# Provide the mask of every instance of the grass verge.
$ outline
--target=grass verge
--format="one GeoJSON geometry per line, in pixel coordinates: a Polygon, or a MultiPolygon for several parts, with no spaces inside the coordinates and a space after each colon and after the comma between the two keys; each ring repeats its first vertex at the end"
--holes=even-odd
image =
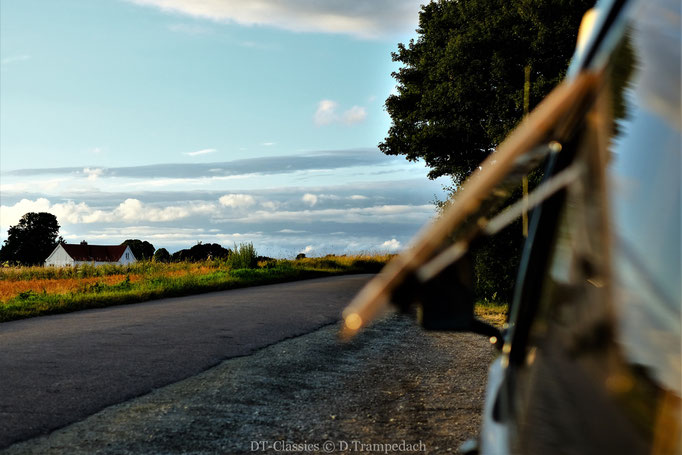
{"type": "Polygon", "coordinates": [[[501,329],[507,321],[507,317],[509,309],[508,304],[490,302],[486,301],[478,301],[474,308],[475,314],[478,318],[495,326],[499,329],[501,329]]]}

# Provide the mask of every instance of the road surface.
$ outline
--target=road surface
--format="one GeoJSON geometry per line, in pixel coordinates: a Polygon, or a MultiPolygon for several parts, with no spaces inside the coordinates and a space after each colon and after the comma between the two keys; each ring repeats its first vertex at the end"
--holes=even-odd
{"type": "Polygon", "coordinates": [[[0,325],[0,448],[47,433],[91,415],[108,406],[125,401],[197,374],[229,358],[243,356],[285,339],[307,333],[338,320],[342,309],[372,275],[356,275],[319,279],[220,292],[9,322],[0,325]]]}
{"type": "Polygon", "coordinates": [[[259,350],[250,355],[226,360],[214,368],[145,395],[107,408],[83,420],[43,436],[13,445],[1,453],[5,455],[158,455],[273,454],[333,453],[338,455],[352,453],[441,455],[456,452],[461,443],[476,436],[480,425],[487,368],[496,352],[486,338],[476,334],[423,332],[410,318],[388,315],[367,328],[349,343],[338,342],[338,324],[332,324],[305,335],[285,340],[259,350]]]}

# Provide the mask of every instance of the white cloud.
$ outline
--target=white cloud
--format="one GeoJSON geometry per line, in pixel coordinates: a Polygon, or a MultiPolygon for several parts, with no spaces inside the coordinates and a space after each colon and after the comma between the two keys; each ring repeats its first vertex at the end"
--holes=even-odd
{"type": "Polygon", "coordinates": [[[210,148],[208,149],[204,149],[192,152],[186,152],[183,154],[190,156],[197,156],[214,153],[217,152],[217,149],[210,148]]]}
{"type": "Polygon", "coordinates": [[[401,242],[394,238],[393,239],[383,242],[379,248],[382,250],[395,251],[401,248],[401,242]]]}
{"type": "Polygon", "coordinates": [[[315,248],[311,245],[307,245],[304,249],[300,251],[300,253],[307,254],[311,253],[315,248]]]}
{"type": "Polygon", "coordinates": [[[262,207],[269,210],[276,210],[280,205],[281,204],[275,201],[265,201],[261,203],[261,205],[262,207]]]}
{"type": "Polygon", "coordinates": [[[315,113],[313,118],[315,124],[319,126],[328,125],[336,121],[337,121],[337,117],[336,110],[338,105],[335,101],[323,99],[318,103],[318,107],[315,113]]]}
{"type": "Polygon", "coordinates": [[[28,212],[43,212],[48,211],[50,204],[49,200],[44,198],[40,198],[34,201],[23,199],[12,206],[6,206],[4,205],[0,206],[0,226],[5,229],[12,225],[16,225],[23,215],[28,212]]]}
{"type": "Polygon", "coordinates": [[[327,223],[345,224],[349,223],[378,224],[421,224],[429,220],[435,213],[434,205],[385,205],[365,207],[317,208],[325,198],[307,192],[302,198],[303,202],[317,209],[292,210],[258,209],[238,212],[222,210],[224,208],[245,208],[254,206],[258,201],[251,195],[239,194],[226,195],[220,198],[219,204],[208,201],[185,201],[166,206],[158,204],[147,203],[131,197],[115,205],[96,207],[83,202],[70,201],[53,203],[48,198],[39,198],[35,200],[23,199],[12,205],[0,205],[0,225],[4,229],[16,224],[26,212],[48,212],[56,215],[60,224],[84,224],[101,223],[125,225],[143,222],[161,223],[182,220],[191,223],[199,222],[201,216],[206,218],[201,222],[222,223],[245,223],[252,225],[261,223],[289,225],[292,232],[300,226],[327,223]]]}
{"type": "Polygon", "coordinates": [[[366,108],[358,106],[353,106],[352,108],[344,112],[342,116],[342,121],[346,124],[350,125],[363,122],[367,116],[366,108]]]}
{"type": "Polygon", "coordinates": [[[309,193],[307,193],[303,195],[302,200],[304,202],[312,207],[312,206],[316,205],[318,201],[318,197],[316,195],[309,193]]]}
{"type": "Polygon", "coordinates": [[[40,198],[34,201],[23,199],[12,206],[0,205],[0,223],[3,228],[16,224],[25,213],[32,212],[48,212],[54,214],[60,223],[76,223],[96,221],[105,214],[100,210],[94,210],[84,203],[77,203],[70,201],[63,203],[52,204],[47,198],[40,198]]]}
{"type": "Polygon", "coordinates": [[[351,198],[349,199],[354,200],[364,200],[369,199],[365,196],[361,195],[353,195],[349,197],[351,198]]]}
{"type": "Polygon", "coordinates": [[[215,204],[204,202],[191,202],[176,206],[158,207],[144,203],[137,199],[129,198],[112,209],[106,210],[92,208],[83,202],[77,203],[73,201],[53,204],[46,198],[40,198],[34,201],[23,199],[12,206],[0,205],[0,225],[4,228],[17,223],[21,216],[28,212],[46,212],[53,213],[60,223],[76,224],[105,223],[125,222],[129,223],[145,221],[152,222],[163,222],[174,221],[196,215],[209,215],[215,213],[217,209],[215,204]]]}
{"type": "Polygon", "coordinates": [[[238,208],[243,208],[251,206],[257,202],[253,196],[245,194],[228,194],[219,198],[220,204],[225,207],[238,208]]]}
{"type": "Polygon", "coordinates": [[[365,108],[360,106],[354,106],[340,114],[337,112],[339,105],[336,101],[326,99],[322,99],[318,104],[317,110],[313,116],[314,123],[318,126],[324,126],[336,123],[342,123],[347,125],[351,125],[363,122],[367,116],[367,112],[365,108]]]}
{"type": "Polygon", "coordinates": [[[366,39],[372,39],[382,37],[392,37],[400,33],[411,33],[417,25],[419,6],[422,0],[332,0],[321,2],[306,0],[262,0],[254,1],[232,0],[127,0],[136,4],[156,7],[168,12],[180,13],[219,22],[234,23],[251,26],[255,25],[268,26],[298,32],[307,32],[344,34],[366,39]]]}
{"type": "Polygon", "coordinates": [[[103,169],[99,168],[84,168],[83,171],[84,174],[87,175],[87,179],[91,181],[95,181],[98,177],[102,175],[103,171],[103,169]]]}
{"type": "Polygon", "coordinates": [[[268,147],[271,146],[272,146],[276,144],[275,142],[264,142],[260,145],[268,147]]]}
{"type": "MultiPolygon", "coordinates": [[[[185,218],[195,214],[208,214],[215,210],[215,206],[207,203],[189,204],[182,206],[170,206],[163,208],[154,207],[143,203],[137,199],[129,198],[119,205],[113,212],[114,219],[121,219],[128,222],[135,222],[144,221],[159,222],[172,221],[185,218]]],[[[106,214],[102,219],[111,222],[111,217],[106,214]]]]}

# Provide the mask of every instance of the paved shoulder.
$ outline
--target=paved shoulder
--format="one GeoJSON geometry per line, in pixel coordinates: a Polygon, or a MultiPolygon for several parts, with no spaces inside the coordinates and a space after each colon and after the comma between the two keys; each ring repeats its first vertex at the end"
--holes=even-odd
{"type": "Polygon", "coordinates": [[[371,275],[357,275],[312,280],[213,293],[11,322],[0,324],[0,369],[2,373],[0,384],[0,448],[53,430],[86,417],[109,405],[118,403],[196,374],[227,358],[249,354],[255,350],[290,337],[303,334],[337,320],[341,310],[371,275]]]}

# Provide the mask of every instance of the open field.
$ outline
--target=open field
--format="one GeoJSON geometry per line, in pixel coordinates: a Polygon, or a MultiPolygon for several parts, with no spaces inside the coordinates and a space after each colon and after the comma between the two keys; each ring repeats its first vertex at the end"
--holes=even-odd
{"type": "Polygon", "coordinates": [[[85,265],[73,267],[50,268],[40,267],[10,267],[0,269],[0,322],[43,315],[138,302],[161,298],[195,294],[199,293],[343,274],[366,273],[377,273],[389,259],[390,255],[359,255],[355,256],[332,256],[291,260],[273,260],[261,261],[253,268],[232,268],[226,260],[212,260],[199,262],[161,263],[145,261],[127,266],[97,266],[85,265]]]}

